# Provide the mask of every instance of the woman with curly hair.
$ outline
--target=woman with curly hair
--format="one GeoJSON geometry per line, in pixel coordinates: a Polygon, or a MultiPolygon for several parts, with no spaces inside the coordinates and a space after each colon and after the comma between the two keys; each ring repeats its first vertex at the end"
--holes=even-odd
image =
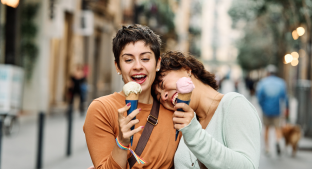
{"type": "Polygon", "coordinates": [[[242,95],[234,92],[225,94],[222,94],[217,91],[218,87],[216,83],[214,75],[205,70],[204,65],[192,56],[184,56],[183,53],[170,51],[162,55],[161,68],[156,74],[152,92],[154,97],[158,99],[165,108],[175,111],[173,117],[174,128],[180,131],[183,134],[174,158],[174,164],[175,168],[198,168],[221,169],[229,168],[240,169],[245,169],[258,168],[259,164],[260,150],[260,133],[262,126],[256,110],[250,102],[242,95]],[[176,103],[177,96],[176,81],[183,77],[189,77],[196,86],[192,93],[190,105],[189,106],[183,103],[176,103]],[[183,108],[184,112],[176,111],[183,108]]]}

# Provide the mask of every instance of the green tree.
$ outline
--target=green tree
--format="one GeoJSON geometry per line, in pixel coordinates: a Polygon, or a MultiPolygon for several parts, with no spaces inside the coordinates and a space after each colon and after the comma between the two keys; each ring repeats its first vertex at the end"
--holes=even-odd
{"type": "MultiPolygon", "coordinates": [[[[246,32],[242,39],[238,42],[239,54],[238,61],[245,70],[251,70],[266,66],[269,62],[278,65],[281,69],[283,66],[284,55],[290,52],[289,50],[298,48],[299,42],[292,39],[291,32],[299,26],[303,25],[307,25],[307,32],[311,32],[312,0],[234,0],[229,13],[232,19],[234,28],[239,29],[246,32]],[[264,55],[260,55],[264,52],[270,54],[272,58],[266,59],[264,55]],[[267,61],[265,62],[260,62],[259,57],[267,61]],[[262,43],[254,43],[254,41],[260,41],[265,43],[266,45],[262,43]],[[254,61],[258,59],[259,63],[254,61]]],[[[309,44],[311,47],[311,34],[308,34],[309,44]]],[[[308,50],[309,57],[311,57],[311,50],[308,50]]],[[[311,68],[307,71],[311,72],[311,68]]]]}

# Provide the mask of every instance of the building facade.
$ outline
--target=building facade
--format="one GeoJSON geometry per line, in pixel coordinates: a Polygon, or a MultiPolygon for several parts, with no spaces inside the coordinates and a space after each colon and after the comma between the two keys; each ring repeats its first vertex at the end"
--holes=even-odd
{"type": "MultiPolygon", "coordinates": [[[[32,70],[31,77],[25,81],[23,91],[22,106],[23,112],[30,113],[44,112],[48,113],[53,112],[62,112],[67,108],[69,81],[70,77],[77,65],[83,65],[87,76],[87,84],[88,88],[87,105],[95,98],[121,90],[123,83],[120,76],[117,76],[114,66],[114,59],[112,51],[112,39],[116,32],[122,25],[123,12],[121,0],[100,0],[96,1],[78,0],[47,0],[43,1],[39,0],[26,0],[19,4],[22,11],[30,6],[37,6],[37,11],[33,19],[37,32],[33,42],[38,50],[37,56],[30,61],[32,70]]],[[[1,26],[6,25],[5,12],[7,7],[1,4],[0,16],[1,26]]],[[[1,62],[4,63],[5,49],[6,39],[1,37],[0,46],[1,44],[1,62]]],[[[17,21],[22,24],[22,19],[17,21]]]]}

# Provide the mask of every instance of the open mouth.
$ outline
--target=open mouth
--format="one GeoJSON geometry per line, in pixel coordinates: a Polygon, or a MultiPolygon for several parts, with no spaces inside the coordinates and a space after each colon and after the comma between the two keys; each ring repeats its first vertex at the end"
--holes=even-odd
{"type": "Polygon", "coordinates": [[[177,92],[172,96],[171,101],[174,106],[175,106],[175,105],[177,102],[178,93],[177,92]]]}
{"type": "Polygon", "coordinates": [[[146,79],[147,76],[145,75],[133,75],[135,76],[131,76],[132,80],[140,84],[144,83],[146,79]]]}

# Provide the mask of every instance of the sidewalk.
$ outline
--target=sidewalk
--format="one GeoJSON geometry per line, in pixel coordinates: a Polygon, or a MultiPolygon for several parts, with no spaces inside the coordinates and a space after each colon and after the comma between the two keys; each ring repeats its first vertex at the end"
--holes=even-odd
{"type": "MultiPolygon", "coordinates": [[[[66,156],[67,125],[66,116],[62,113],[47,116],[45,120],[44,133],[43,158],[43,169],[85,169],[92,165],[92,163],[88,152],[82,127],[84,123],[84,117],[80,117],[78,111],[74,115],[72,138],[72,155],[69,157],[66,156]]],[[[4,136],[2,146],[2,169],[33,169],[36,167],[38,127],[37,117],[30,117],[34,120],[21,121],[19,132],[15,133],[11,136],[4,136]]]]}
{"type": "MultiPolygon", "coordinates": [[[[270,151],[270,155],[265,155],[264,150],[264,135],[263,137],[264,129],[264,125],[263,128],[261,139],[261,149],[262,151],[260,157],[260,162],[259,169],[310,169],[312,164],[311,160],[312,158],[312,151],[304,151],[300,150],[301,147],[305,148],[309,147],[312,148],[312,138],[306,138],[302,137],[299,142],[299,146],[298,144],[299,149],[297,153],[296,157],[292,157],[291,154],[292,151],[290,146],[286,147],[283,141],[281,146],[282,150],[281,156],[276,155],[275,142],[275,133],[273,128],[271,128],[269,132],[270,146],[271,150],[270,151]]],[[[295,99],[290,99],[290,120],[291,122],[295,122],[296,114],[296,109],[294,108],[297,104],[295,99]]],[[[256,97],[252,96],[254,97],[249,98],[250,102],[254,105],[257,110],[261,119],[262,113],[257,101],[256,97]]]]}
{"type": "MultiPolygon", "coordinates": [[[[264,141],[262,140],[262,150],[260,157],[260,162],[259,169],[310,169],[312,164],[311,160],[312,158],[312,151],[306,151],[298,150],[297,153],[296,157],[292,157],[291,154],[291,148],[289,147],[285,148],[283,144],[281,147],[282,147],[282,151],[281,156],[277,156],[275,148],[274,141],[271,141],[270,144],[271,150],[270,155],[265,155],[263,147],[264,147],[264,141]]],[[[312,139],[308,138],[302,138],[299,143],[299,147],[306,146],[312,147],[312,139]]],[[[274,140],[274,133],[271,129],[269,139],[273,138],[274,140]]]]}

